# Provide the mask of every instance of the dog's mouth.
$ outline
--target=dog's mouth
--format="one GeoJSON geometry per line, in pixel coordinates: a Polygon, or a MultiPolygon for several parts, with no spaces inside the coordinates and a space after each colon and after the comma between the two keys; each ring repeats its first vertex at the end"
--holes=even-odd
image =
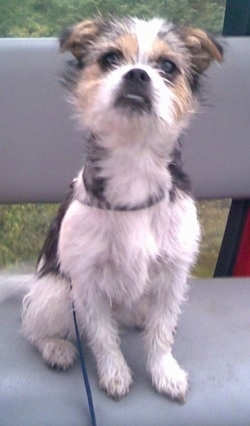
{"type": "Polygon", "coordinates": [[[139,112],[137,113],[147,112],[151,112],[152,108],[152,103],[149,97],[145,95],[141,94],[128,92],[129,93],[120,93],[117,97],[115,101],[115,107],[121,107],[129,110],[133,112],[139,112]]]}
{"type": "Polygon", "coordinates": [[[140,113],[151,112],[152,108],[152,101],[151,84],[151,80],[148,74],[142,69],[138,68],[134,68],[127,72],[123,77],[122,82],[116,97],[115,102],[115,107],[121,107],[136,113],[140,113]]]}
{"type": "Polygon", "coordinates": [[[124,95],[124,98],[131,102],[136,103],[134,104],[138,103],[139,104],[144,103],[145,99],[143,96],[138,95],[131,93],[126,94],[128,95],[124,95]]]}

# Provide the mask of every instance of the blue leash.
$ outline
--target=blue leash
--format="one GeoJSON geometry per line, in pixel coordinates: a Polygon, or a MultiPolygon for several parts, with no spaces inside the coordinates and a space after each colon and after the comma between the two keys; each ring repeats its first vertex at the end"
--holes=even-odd
{"type": "Polygon", "coordinates": [[[87,396],[88,403],[91,421],[92,426],[96,426],[96,419],[93,401],[90,385],[86,366],[85,359],[83,351],[78,327],[74,302],[72,301],[73,316],[75,329],[76,333],[77,343],[78,348],[81,367],[83,379],[84,379],[85,388],[87,396]]]}

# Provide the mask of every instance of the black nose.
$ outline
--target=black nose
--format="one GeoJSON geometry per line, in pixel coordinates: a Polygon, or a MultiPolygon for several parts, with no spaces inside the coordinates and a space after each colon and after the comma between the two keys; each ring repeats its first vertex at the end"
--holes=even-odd
{"type": "Polygon", "coordinates": [[[146,83],[150,82],[150,78],[146,71],[145,71],[142,69],[138,68],[134,68],[129,71],[124,75],[124,79],[132,83],[140,83],[138,84],[146,83]]]}

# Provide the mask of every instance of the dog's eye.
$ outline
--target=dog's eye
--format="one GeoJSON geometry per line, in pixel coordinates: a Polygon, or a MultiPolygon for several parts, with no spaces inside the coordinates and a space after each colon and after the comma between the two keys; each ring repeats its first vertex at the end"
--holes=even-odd
{"type": "Polygon", "coordinates": [[[116,51],[114,50],[115,51],[110,51],[101,56],[99,62],[103,69],[109,69],[117,65],[119,65],[122,59],[122,54],[120,51],[116,51]]]}
{"type": "Polygon", "coordinates": [[[175,75],[178,71],[178,69],[174,62],[168,59],[163,59],[159,60],[158,64],[160,68],[164,73],[165,74],[170,77],[175,75]]]}

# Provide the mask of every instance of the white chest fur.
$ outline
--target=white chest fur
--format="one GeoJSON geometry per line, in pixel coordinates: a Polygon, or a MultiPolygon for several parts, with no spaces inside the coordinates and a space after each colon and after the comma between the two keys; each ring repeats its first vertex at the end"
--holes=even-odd
{"type": "Polygon", "coordinates": [[[125,300],[132,303],[142,296],[150,285],[152,269],[157,274],[157,265],[164,265],[167,269],[172,264],[180,262],[190,264],[196,254],[199,236],[199,228],[193,201],[186,196],[175,203],[171,203],[167,199],[148,209],[130,212],[114,212],[86,206],[77,200],[72,203],[67,212],[62,224],[59,242],[58,252],[61,269],[64,273],[68,274],[79,290],[83,297],[89,286],[95,286],[97,291],[105,293],[111,301],[121,302],[125,300]]]}

